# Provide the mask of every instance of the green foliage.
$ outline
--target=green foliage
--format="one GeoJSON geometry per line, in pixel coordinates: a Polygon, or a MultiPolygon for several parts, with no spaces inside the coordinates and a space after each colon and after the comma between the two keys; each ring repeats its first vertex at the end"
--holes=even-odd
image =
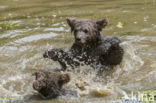
{"type": "Polygon", "coordinates": [[[16,25],[14,24],[0,24],[0,29],[5,30],[9,30],[17,28],[16,27],[16,25]]]}
{"type": "Polygon", "coordinates": [[[124,24],[123,22],[118,22],[116,26],[118,28],[123,28],[124,24]]]}

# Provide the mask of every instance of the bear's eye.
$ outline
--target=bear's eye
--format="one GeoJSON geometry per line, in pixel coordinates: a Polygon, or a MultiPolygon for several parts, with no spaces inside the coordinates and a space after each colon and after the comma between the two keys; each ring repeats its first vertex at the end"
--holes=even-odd
{"type": "Polygon", "coordinates": [[[83,31],[86,33],[88,33],[88,30],[86,29],[83,31]]]}

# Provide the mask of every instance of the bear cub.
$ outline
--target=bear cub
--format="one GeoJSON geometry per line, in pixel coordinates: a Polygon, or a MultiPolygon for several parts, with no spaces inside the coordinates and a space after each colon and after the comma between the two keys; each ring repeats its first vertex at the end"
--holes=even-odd
{"type": "Polygon", "coordinates": [[[33,83],[33,88],[46,98],[48,99],[53,98],[55,98],[61,95],[63,90],[62,88],[64,84],[68,83],[70,80],[70,75],[66,73],[67,74],[63,74],[49,71],[42,71],[40,72],[36,72],[35,75],[36,79],[33,83]]]}

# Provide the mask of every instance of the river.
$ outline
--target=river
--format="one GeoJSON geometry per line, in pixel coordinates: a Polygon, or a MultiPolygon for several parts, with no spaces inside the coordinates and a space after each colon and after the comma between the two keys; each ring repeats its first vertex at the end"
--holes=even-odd
{"type": "Polygon", "coordinates": [[[127,96],[133,92],[143,91],[156,88],[156,0],[0,0],[0,79],[0,102],[8,103],[8,101],[24,102],[29,103],[112,103],[107,100],[115,100],[119,97],[127,96]],[[66,17],[73,17],[83,19],[89,19],[96,20],[104,18],[108,18],[110,24],[101,32],[106,36],[111,37],[115,36],[121,39],[121,45],[124,49],[125,53],[121,65],[115,67],[115,70],[108,73],[103,72],[103,76],[97,76],[96,71],[89,67],[83,66],[79,69],[67,71],[72,77],[71,82],[64,86],[71,90],[77,91],[79,97],[69,96],[63,96],[53,100],[47,100],[41,99],[37,92],[33,90],[32,83],[35,78],[32,74],[37,71],[60,68],[57,62],[43,58],[42,55],[46,49],[59,48],[66,49],[70,48],[74,40],[73,36],[70,31],[70,29],[66,22],[66,17]]]}

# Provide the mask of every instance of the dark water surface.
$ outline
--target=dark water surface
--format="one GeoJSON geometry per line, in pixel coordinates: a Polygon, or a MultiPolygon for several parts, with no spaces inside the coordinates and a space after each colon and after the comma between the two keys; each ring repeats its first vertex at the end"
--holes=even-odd
{"type": "Polygon", "coordinates": [[[2,97],[8,97],[4,100],[18,100],[34,103],[71,103],[75,102],[80,103],[105,103],[104,101],[119,97],[128,95],[132,91],[136,92],[156,88],[156,0],[0,0],[0,79],[0,102],[5,99],[2,97]],[[71,75],[72,79],[70,83],[66,85],[66,88],[77,91],[79,96],[78,98],[70,96],[61,97],[55,100],[41,100],[32,87],[32,83],[34,79],[32,75],[35,71],[59,68],[58,63],[43,58],[42,55],[45,50],[52,48],[58,48],[67,49],[73,44],[73,36],[70,32],[70,29],[66,22],[66,17],[74,17],[84,19],[91,19],[96,20],[104,18],[109,18],[109,25],[101,32],[105,35],[110,37],[115,36],[119,37],[122,41],[122,45],[125,50],[125,53],[123,61],[121,65],[117,66],[115,70],[107,75],[103,72],[104,77],[97,77],[96,73],[97,72],[88,67],[81,67],[80,69],[68,71],[71,75]],[[83,91],[78,87],[84,87],[83,91]]]}

